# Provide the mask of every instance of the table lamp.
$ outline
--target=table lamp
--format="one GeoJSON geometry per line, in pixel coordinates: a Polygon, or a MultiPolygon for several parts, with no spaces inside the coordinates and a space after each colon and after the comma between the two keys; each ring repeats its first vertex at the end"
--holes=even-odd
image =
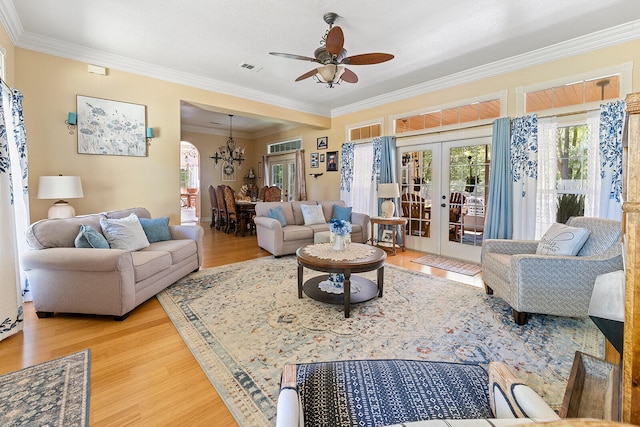
{"type": "Polygon", "coordinates": [[[43,176],[39,177],[38,199],[59,199],[48,209],[48,218],[67,218],[75,216],[75,210],[68,202],[62,199],[79,198],[83,198],[83,193],[80,176],[60,176],[43,176]]]}
{"type": "Polygon", "coordinates": [[[395,205],[392,199],[394,199],[400,196],[399,187],[397,183],[382,183],[378,185],[378,198],[382,198],[386,199],[382,204],[381,208],[382,212],[382,216],[385,218],[390,218],[394,216],[395,210],[395,205]]]}

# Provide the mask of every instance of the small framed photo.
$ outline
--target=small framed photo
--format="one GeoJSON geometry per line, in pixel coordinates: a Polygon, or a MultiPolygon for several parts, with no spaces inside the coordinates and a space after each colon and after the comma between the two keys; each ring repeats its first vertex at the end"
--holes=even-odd
{"type": "Polygon", "coordinates": [[[392,243],[393,241],[393,231],[389,229],[384,229],[383,231],[382,229],[381,240],[379,241],[387,243],[392,243]]]}
{"type": "Polygon", "coordinates": [[[327,152],[326,170],[329,171],[338,171],[338,153],[337,151],[333,151],[331,152],[327,152]]]}
{"type": "Polygon", "coordinates": [[[325,155],[323,152],[321,155],[320,153],[319,161],[321,162],[325,162],[325,155]]]}
{"type": "Polygon", "coordinates": [[[319,158],[318,153],[311,153],[310,156],[310,167],[313,168],[317,168],[319,167],[319,163],[318,158],[319,158]]]}
{"type": "Polygon", "coordinates": [[[317,149],[319,150],[328,148],[328,137],[326,136],[322,137],[317,138],[317,149]]]}

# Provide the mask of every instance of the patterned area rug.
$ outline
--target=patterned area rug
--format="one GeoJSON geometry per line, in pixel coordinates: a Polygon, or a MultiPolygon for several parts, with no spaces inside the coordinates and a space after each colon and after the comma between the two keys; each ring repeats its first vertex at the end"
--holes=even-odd
{"type": "Polygon", "coordinates": [[[445,270],[470,276],[474,276],[481,272],[481,266],[479,265],[468,263],[451,258],[430,254],[429,254],[413,260],[412,262],[445,270]]]}
{"type": "MultiPolygon", "coordinates": [[[[345,319],[342,306],[320,303],[305,296],[298,300],[295,256],[276,259],[269,257],[200,271],[185,278],[159,294],[158,298],[192,352],[240,425],[267,426],[274,424],[280,376],[283,364],[340,360],[397,358],[486,364],[493,360],[506,362],[519,378],[533,387],[551,406],[560,407],[576,349],[600,358],[604,353],[604,340],[591,320],[532,315],[526,326],[518,326],[513,321],[510,307],[499,298],[487,295],[481,289],[389,265],[385,267],[384,297],[352,306],[350,318],[345,319]]],[[[305,269],[305,280],[318,274],[305,269]]],[[[375,271],[362,275],[375,281],[375,271]]]]}
{"type": "Polygon", "coordinates": [[[83,351],[0,376],[0,426],[47,426],[52,427],[87,426],[89,417],[89,381],[90,353],[88,349],[83,351]]]}

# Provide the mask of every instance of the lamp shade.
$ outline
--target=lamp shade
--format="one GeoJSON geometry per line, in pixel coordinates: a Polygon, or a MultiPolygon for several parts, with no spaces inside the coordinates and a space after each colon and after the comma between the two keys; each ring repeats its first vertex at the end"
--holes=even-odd
{"type": "Polygon", "coordinates": [[[399,187],[397,183],[382,183],[378,185],[378,198],[396,198],[400,196],[399,187]]]}
{"type": "Polygon", "coordinates": [[[60,199],[83,198],[83,193],[81,179],[79,176],[42,176],[39,178],[38,197],[40,199],[60,199]]]}

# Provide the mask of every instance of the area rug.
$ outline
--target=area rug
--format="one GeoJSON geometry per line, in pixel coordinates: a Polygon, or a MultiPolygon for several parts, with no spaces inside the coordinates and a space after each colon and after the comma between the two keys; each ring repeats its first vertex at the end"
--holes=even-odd
{"type": "Polygon", "coordinates": [[[430,254],[428,254],[419,258],[412,260],[412,262],[445,270],[470,276],[474,276],[481,272],[481,266],[474,264],[465,262],[451,258],[430,254]]]}
{"type": "Polygon", "coordinates": [[[87,426],[89,418],[89,390],[90,350],[86,350],[0,376],[0,426],[47,426],[52,427],[87,426]]]}
{"type": "MultiPolygon", "coordinates": [[[[186,277],[159,294],[158,298],[208,377],[240,425],[267,426],[274,424],[281,371],[284,364],[351,359],[371,359],[392,358],[479,363],[484,365],[493,360],[506,362],[521,380],[531,385],[551,406],[560,407],[576,349],[600,358],[604,353],[604,341],[597,329],[588,318],[578,319],[533,315],[525,327],[513,323],[511,308],[498,297],[486,295],[481,289],[389,265],[385,266],[384,297],[353,306],[350,318],[344,319],[343,306],[324,304],[305,296],[298,300],[295,256],[277,259],[270,257],[203,270],[186,277]]],[[[318,274],[305,269],[305,280],[318,274]]],[[[375,281],[375,271],[363,275],[375,281]]]]}

